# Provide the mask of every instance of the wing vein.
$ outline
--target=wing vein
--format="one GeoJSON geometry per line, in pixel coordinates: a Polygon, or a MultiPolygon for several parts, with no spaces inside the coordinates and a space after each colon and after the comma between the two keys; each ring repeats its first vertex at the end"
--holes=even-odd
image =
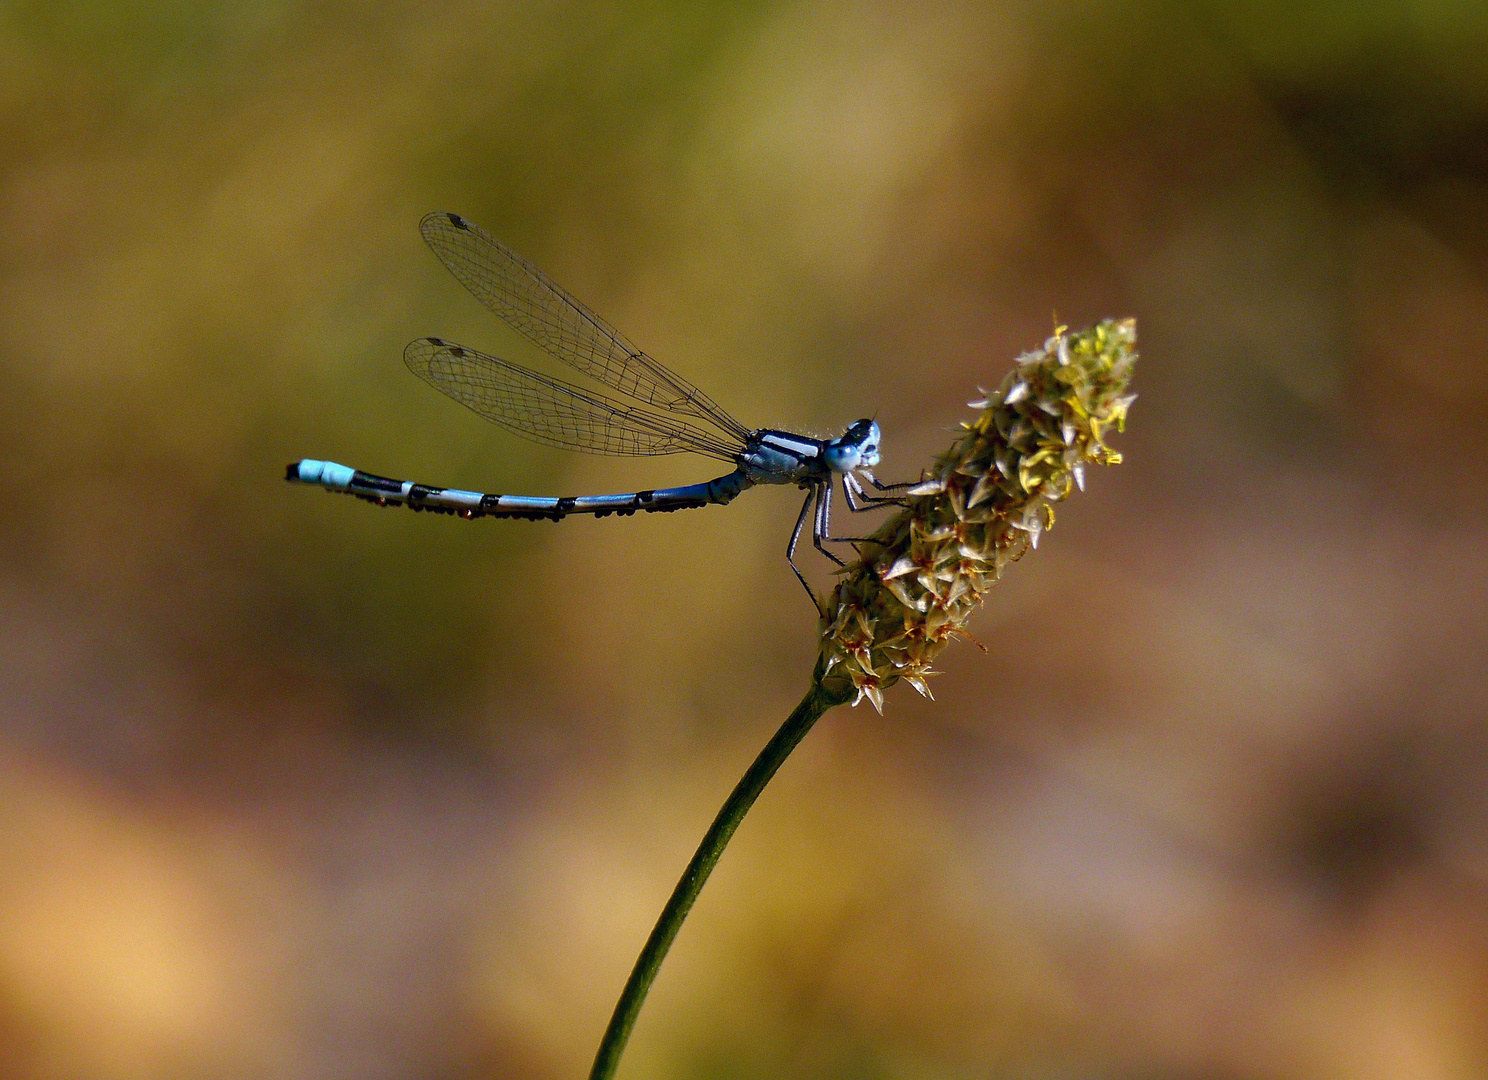
{"type": "Polygon", "coordinates": [[[658,413],[578,387],[483,353],[434,338],[420,338],[408,344],[403,357],[410,370],[448,396],[509,431],[541,443],[573,451],[626,456],[646,456],[690,452],[734,463],[739,448],[679,417],[658,413]]]}
{"type": "Polygon", "coordinates": [[[698,388],[630,344],[610,325],[521,256],[458,215],[432,212],[421,221],[421,234],[441,261],[484,306],[547,353],[600,383],[647,406],[711,425],[741,445],[751,433],[698,388]]]}

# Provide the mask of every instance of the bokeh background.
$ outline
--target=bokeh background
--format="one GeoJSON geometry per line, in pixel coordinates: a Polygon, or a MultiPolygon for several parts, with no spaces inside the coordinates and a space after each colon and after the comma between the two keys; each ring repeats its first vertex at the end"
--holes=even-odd
{"type": "Polygon", "coordinates": [[[767,791],[708,886],[644,1010],[621,1076],[1150,1080],[1464,1078],[1488,1076],[1488,780],[1483,733],[1488,424],[1488,6],[1461,2],[997,3],[340,3],[12,0],[0,13],[0,815],[0,1075],[7,1077],[560,1078],[582,1076],[633,956],[715,807],[803,690],[814,655],[812,615],[781,555],[797,504],[790,491],[754,490],[728,508],[629,520],[473,523],[384,509],[282,483],[284,462],[311,455],[433,483],[552,495],[691,482],[716,466],[693,458],[612,461],[535,448],[483,423],[409,376],[398,359],[406,340],[432,333],[540,364],[438,265],[415,231],[426,210],[458,210],[504,239],[748,423],[833,433],[866,414],[886,429],[885,477],[914,476],[1012,359],[1061,324],[1135,314],[1143,353],[1124,465],[1095,473],[1036,554],[1011,570],[962,644],[943,655],[934,703],[898,687],[881,718],[866,706],[829,713],[767,791]]]}

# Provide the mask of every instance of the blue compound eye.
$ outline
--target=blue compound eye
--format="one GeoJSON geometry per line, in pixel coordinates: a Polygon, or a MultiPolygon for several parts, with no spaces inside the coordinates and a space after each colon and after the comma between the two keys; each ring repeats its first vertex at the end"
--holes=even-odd
{"type": "Polygon", "coordinates": [[[878,425],[873,421],[865,419],[853,423],[843,435],[827,444],[823,452],[824,461],[833,471],[844,473],[865,466],[877,464],[879,457],[878,445],[881,437],[878,425]]]}

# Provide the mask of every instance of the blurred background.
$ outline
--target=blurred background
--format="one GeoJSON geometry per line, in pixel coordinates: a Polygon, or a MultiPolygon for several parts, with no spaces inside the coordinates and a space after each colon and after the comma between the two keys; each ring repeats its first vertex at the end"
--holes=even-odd
{"type": "Polygon", "coordinates": [[[1488,6],[1454,2],[1031,3],[340,3],[12,0],[0,14],[0,434],[9,486],[0,515],[0,1076],[13,1077],[561,1078],[582,1076],[634,955],[718,803],[804,689],[815,652],[812,612],[781,555],[798,503],[789,490],[754,490],[726,509],[556,525],[417,516],[283,483],[284,463],[308,455],[424,482],[538,495],[636,489],[714,476],[702,459],[603,460],[534,447],[480,421],[405,372],[402,345],[428,333],[541,365],[440,266],[416,233],[426,210],[457,210],[501,237],[748,424],[830,433],[874,415],[886,431],[885,478],[914,476],[1018,354],[1061,324],[1136,315],[1142,352],[1124,465],[1095,472],[1036,554],[1012,569],[962,643],[942,655],[934,703],[899,686],[885,708],[830,712],[765,793],[706,889],[641,1015],[622,1078],[1463,1078],[1488,1076],[1488,745],[1483,727],[1488,429],[1488,6]]]}

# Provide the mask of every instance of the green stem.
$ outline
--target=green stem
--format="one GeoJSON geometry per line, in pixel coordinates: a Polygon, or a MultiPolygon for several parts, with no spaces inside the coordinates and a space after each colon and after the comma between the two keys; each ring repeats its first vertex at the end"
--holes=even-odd
{"type": "Polygon", "coordinates": [[[625,985],[600,1044],[589,1080],[612,1080],[631,1031],[654,978],[691,907],[741,820],[789,754],[826,710],[851,698],[851,691],[824,689],[818,679],[814,679],[810,690],[758,755],[726,800],[678,882],[642,950],[625,985]]]}

